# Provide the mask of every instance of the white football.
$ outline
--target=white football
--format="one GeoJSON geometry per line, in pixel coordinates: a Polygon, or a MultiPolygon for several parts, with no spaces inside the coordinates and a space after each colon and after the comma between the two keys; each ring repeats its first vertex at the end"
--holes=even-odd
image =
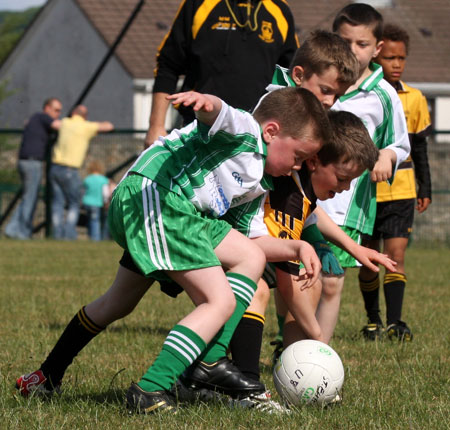
{"type": "Polygon", "coordinates": [[[315,404],[324,405],[336,401],[344,381],[344,367],[338,354],[327,344],[314,340],[302,340],[292,344],[284,350],[274,368],[273,372],[274,384],[279,395],[288,404],[299,406],[306,404],[315,404]]]}

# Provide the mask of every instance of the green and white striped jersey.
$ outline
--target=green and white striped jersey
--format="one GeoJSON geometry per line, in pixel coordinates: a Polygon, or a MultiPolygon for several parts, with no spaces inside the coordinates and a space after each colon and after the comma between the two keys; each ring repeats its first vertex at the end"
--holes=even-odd
{"type": "Polygon", "coordinates": [[[214,124],[210,127],[196,120],[182,129],[172,131],[168,136],[161,138],[142,153],[127,173],[140,174],[176,193],[184,196],[200,211],[216,218],[225,214],[230,208],[250,202],[262,195],[271,187],[271,177],[264,177],[264,171],[267,148],[262,138],[260,126],[251,114],[232,108],[222,101],[222,108],[214,124]]]}
{"type": "MultiPolygon", "coordinates": [[[[388,148],[395,152],[397,156],[397,161],[394,170],[394,174],[399,164],[406,160],[410,152],[410,146],[405,118],[401,102],[395,90],[388,82],[384,80],[381,66],[371,63],[372,73],[357,89],[343,96],[332,106],[332,110],[343,110],[351,112],[362,120],[375,144],[379,149],[388,148]]],[[[372,234],[376,213],[376,183],[371,181],[369,172],[365,171],[360,177],[352,180],[349,191],[345,191],[326,201],[318,201],[318,203],[337,224],[353,228],[364,234],[372,234]]]]}

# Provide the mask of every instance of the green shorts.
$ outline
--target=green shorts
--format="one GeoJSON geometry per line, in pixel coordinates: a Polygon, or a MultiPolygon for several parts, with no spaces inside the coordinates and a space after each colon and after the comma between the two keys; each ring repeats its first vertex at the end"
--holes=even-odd
{"type": "Polygon", "coordinates": [[[142,274],[160,280],[168,280],[165,271],[175,271],[190,270],[221,265],[214,251],[218,245],[231,230],[231,226],[225,221],[208,217],[193,206],[191,202],[185,197],[168,190],[143,176],[134,174],[127,177],[119,185],[115,191],[109,208],[108,219],[111,236],[121,247],[129,252],[137,267],[141,270],[142,274]]]}
{"type": "MultiPolygon", "coordinates": [[[[361,265],[355,258],[339,247],[329,242],[328,243],[329,245],[342,267],[345,268],[360,267],[361,265]]],[[[358,231],[352,228],[344,226],[339,226],[345,233],[353,239],[356,243],[361,244],[361,233],[358,231]]]]}

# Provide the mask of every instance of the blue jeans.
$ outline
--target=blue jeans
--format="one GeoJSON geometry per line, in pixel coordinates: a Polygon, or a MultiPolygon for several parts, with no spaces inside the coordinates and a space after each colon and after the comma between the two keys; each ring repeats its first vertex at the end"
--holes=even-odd
{"type": "Polygon", "coordinates": [[[41,182],[43,166],[43,162],[38,160],[18,160],[18,168],[21,178],[23,191],[21,201],[12,216],[5,228],[5,233],[8,237],[22,239],[27,239],[31,238],[33,228],[32,224],[38,196],[39,189],[41,182]]]}
{"type": "Polygon", "coordinates": [[[102,231],[101,227],[102,219],[102,207],[93,206],[85,205],[85,208],[87,212],[88,222],[88,234],[91,240],[96,241],[100,241],[102,238],[102,231]]]}
{"type": "Polygon", "coordinates": [[[52,164],[49,175],[52,194],[52,231],[54,239],[67,239],[72,240],[77,238],[76,226],[78,221],[79,213],[81,190],[82,184],[78,169],[56,164],[52,164]],[[64,210],[67,203],[67,213],[64,220],[64,210]]]}

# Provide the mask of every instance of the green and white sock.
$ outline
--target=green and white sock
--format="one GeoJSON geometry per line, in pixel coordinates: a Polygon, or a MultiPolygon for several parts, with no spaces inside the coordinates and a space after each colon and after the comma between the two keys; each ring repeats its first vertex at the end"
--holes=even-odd
{"type": "Polygon", "coordinates": [[[161,351],[153,364],[142,377],[138,384],[143,390],[149,392],[161,390],[169,390],[173,385],[181,374],[192,364],[205,348],[206,344],[201,337],[187,327],[180,325],[176,325],[169,333],[164,343],[161,351]]]}
{"type": "Polygon", "coordinates": [[[242,274],[228,272],[226,275],[236,299],[236,306],[235,310],[230,318],[208,345],[205,351],[199,358],[206,363],[213,363],[226,355],[229,344],[235,330],[252,299],[257,287],[256,283],[242,274]]]}

